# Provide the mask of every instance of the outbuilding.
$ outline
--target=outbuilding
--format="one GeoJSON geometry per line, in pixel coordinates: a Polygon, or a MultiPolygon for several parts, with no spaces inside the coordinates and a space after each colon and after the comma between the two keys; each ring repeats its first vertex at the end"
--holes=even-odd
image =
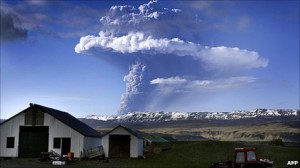
{"type": "Polygon", "coordinates": [[[142,137],[138,134],[132,130],[124,126],[120,125],[119,125],[107,133],[102,137],[102,144],[104,151],[106,157],[112,157],[110,158],[119,157],[128,157],[135,158],[143,155],[143,137],[142,137]]]}
{"type": "Polygon", "coordinates": [[[31,106],[24,110],[7,120],[6,120],[0,124],[0,157],[17,157],[22,158],[39,157],[42,152],[47,152],[52,150],[63,155],[73,151],[75,157],[84,157],[85,155],[84,150],[91,148],[101,146],[101,134],[95,130],[79,120],[68,113],[36,104],[30,104],[31,106]]]}

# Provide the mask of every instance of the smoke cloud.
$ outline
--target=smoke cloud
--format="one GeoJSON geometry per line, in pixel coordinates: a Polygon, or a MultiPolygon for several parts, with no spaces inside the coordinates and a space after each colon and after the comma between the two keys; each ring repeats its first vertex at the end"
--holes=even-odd
{"type": "Polygon", "coordinates": [[[91,48],[95,47],[122,53],[135,53],[139,52],[145,54],[168,54],[174,56],[192,56],[197,60],[201,61],[211,68],[233,68],[250,69],[254,68],[265,67],[268,65],[268,61],[266,59],[262,59],[257,52],[245,50],[242,50],[238,48],[231,48],[223,46],[218,47],[214,47],[202,46],[200,44],[196,44],[192,42],[186,42],[178,38],[168,39],[167,38],[155,39],[151,36],[145,36],[144,33],[138,32],[132,33],[132,32],[127,35],[122,36],[118,37],[111,36],[106,36],[104,32],[100,31],[99,36],[86,36],[81,38],[79,44],[77,44],[75,48],[75,52],[79,53],[83,53],[90,50],[91,48]]]}
{"type": "Polygon", "coordinates": [[[187,40],[186,35],[182,34],[179,30],[191,30],[188,34],[194,33],[192,29],[182,28],[182,25],[194,26],[197,25],[202,25],[199,21],[199,17],[192,17],[188,14],[183,16],[184,10],[175,8],[163,8],[158,5],[158,1],[151,1],[137,7],[128,5],[122,6],[112,6],[106,15],[100,18],[101,28],[98,35],[89,35],[81,37],[79,42],[75,47],[75,53],[92,53],[98,50],[110,53],[119,54],[137,58],[140,60],[130,66],[128,74],[123,78],[126,85],[125,93],[122,95],[119,114],[124,114],[131,111],[160,110],[166,110],[176,102],[181,101],[185,103],[183,98],[197,94],[197,96],[203,94],[208,90],[224,90],[230,88],[238,87],[255,82],[257,78],[241,75],[245,71],[268,66],[268,60],[260,56],[258,52],[235,47],[217,46],[212,47],[204,45],[197,41],[187,40]]]}
{"type": "Polygon", "coordinates": [[[137,101],[136,100],[142,101],[142,96],[139,95],[143,94],[142,90],[143,84],[144,86],[143,80],[144,76],[143,74],[146,69],[146,66],[143,64],[139,62],[136,63],[130,66],[129,71],[129,73],[125,76],[124,77],[124,81],[126,84],[126,89],[124,94],[122,95],[121,100],[120,108],[118,112],[118,114],[124,114],[130,111],[132,111],[137,110],[137,109],[139,105],[141,105],[145,104],[137,101]],[[139,97],[140,99],[137,98],[139,97]]]}

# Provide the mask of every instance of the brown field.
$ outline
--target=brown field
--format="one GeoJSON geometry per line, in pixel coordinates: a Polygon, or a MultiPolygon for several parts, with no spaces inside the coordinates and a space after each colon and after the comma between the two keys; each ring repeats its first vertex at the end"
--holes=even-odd
{"type": "Polygon", "coordinates": [[[140,129],[140,131],[148,133],[157,134],[163,134],[176,136],[181,135],[201,136],[206,139],[210,139],[226,141],[269,141],[280,138],[287,142],[292,140],[285,136],[289,135],[294,136],[299,136],[300,132],[299,133],[299,128],[290,127],[282,123],[269,123],[267,124],[244,125],[228,126],[220,126],[216,125],[201,127],[192,128],[188,127],[172,127],[152,128],[148,128],[140,129]]]}

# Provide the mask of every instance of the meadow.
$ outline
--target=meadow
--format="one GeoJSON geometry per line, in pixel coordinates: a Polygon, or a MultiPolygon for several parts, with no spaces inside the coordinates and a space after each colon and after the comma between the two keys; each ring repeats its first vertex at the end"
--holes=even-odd
{"type": "Polygon", "coordinates": [[[161,148],[165,148],[164,145],[168,147],[171,146],[171,150],[165,151],[152,156],[147,159],[142,161],[138,160],[130,160],[129,163],[135,167],[158,167],[165,168],[163,167],[181,168],[204,167],[208,167],[213,162],[225,160],[231,160],[233,157],[234,148],[239,147],[256,147],[257,151],[258,157],[263,158],[267,158],[274,161],[274,167],[278,168],[282,168],[286,167],[288,161],[293,160],[300,160],[300,147],[290,147],[267,145],[262,145],[258,144],[254,145],[246,145],[242,143],[233,142],[211,141],[190,141],[188,142],[172,142],[168,144],[161,144],[161,148]]]}
{"type": "MultiPolygon", "coordinates": [[[[85,160],[77,161],[61,167],[72,167],[76,168],[79,167],[90,168],[94,167],[109,168],[197,168],[208,168],[212,162],[232,159],[233,153],[235,147],[257,147],[257,153],[260,158],[267,158],[274,161],[274,168],[299,167],[299,166],[287,166],[287,162],[293,160],[300,161],[300,147],[282,146],[277,146],[265,144],[257,144],[251,145],[238,142],[210,141],[175,141],[177,142],[158,143],[154,144],[152,148],[154,152],[151,154],[145,155],[146,159],[116,159],[118,158],[109,159],[109,162],[105,162],[101,160],[85,160]],[[165,151],[161,150],[165,149],[165,151]]],[[[9,160],[1,160],[0,165],[1,168],[34,168],[39,167],[44,168],[53,167],[57,167],[59,166],[54,166],[49,162],[41,162],[36,159],[13,159],[9,160]]],[[[150,150],[149,146],[146,150],[150,150]]]]}

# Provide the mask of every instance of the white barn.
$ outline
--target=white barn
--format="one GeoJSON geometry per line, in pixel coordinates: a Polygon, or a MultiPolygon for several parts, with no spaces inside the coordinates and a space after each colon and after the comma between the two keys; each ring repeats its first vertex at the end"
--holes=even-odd
{"type": "Polygon", "coordinates": [[[30,107],[24,110],[0,124],[0,157],[18,157],[22,158],[27,157],[39,157],[42,152],[47,152],[52,150],[60,154],[66,154],[69,152],[74,152],[74,157],[84,157],[85,155],[84,150],[98,146],[101,146],[101,135],[95,130],[69,114],[58,110],[35,104],[30,104],[30,107]]]}
{"type": "Polygon", "coordinates": [[[132,130],[128,128],[121,125],[119,125],[112,130],[105,134],[102,138],[102,144],[104,152],[106,157],[130,157],[135,158],[143,155],[143,138],[135,132],[132,130]]]}

